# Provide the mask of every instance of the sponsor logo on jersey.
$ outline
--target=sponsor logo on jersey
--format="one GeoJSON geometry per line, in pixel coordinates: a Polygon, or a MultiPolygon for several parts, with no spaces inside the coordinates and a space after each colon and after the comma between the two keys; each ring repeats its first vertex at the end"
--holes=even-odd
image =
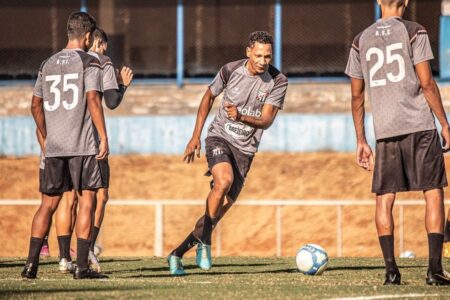
{"type": "Polygon", "coordinates": [[[268,95],[268,92],[263,90],[259,90],[261,91],[258,91],[257,100],[262,103],[263,103],[268,95]]]}
{"type": "Polygon", "coordinates": [[[243,139],[248,138],[252,134],[254,129],[251,127],[242,123],[226,123],[225,126],[225,130],[228,134],[234,138],[239,139],[243,139]]]}
{"type": "Polygon", "coordinates": [[[255,110],[254,110],[250,107],[246,108],[238,109],[239,112],[243,115],[255,117],[261,117],[261,111],[257,109],[255,110]]]}

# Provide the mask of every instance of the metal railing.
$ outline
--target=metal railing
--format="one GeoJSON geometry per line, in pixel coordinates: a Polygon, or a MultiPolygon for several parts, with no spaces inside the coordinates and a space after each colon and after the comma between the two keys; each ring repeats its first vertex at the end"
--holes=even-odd
{"type": "MultiPolygon", "coordinates": [[[[283,207],[301,206],[305,207],[330,206],[336,207],[336,213],[337,223],[336,234],[337,256],[341,258],[343,251],[343,208],[346,206],[375,206],[375,200],[302,200],[294,199],[292,200],[245,200],[237,201],[235,205],[240,206],[270,206],[275,207],[276,256],[282,256],[282,211],[283,207]]],[[[110,200],[107,205],[118,206],[152,206],[155,208],[154,219],[154,255],[160,257],[164,256],[164,206],[202,206],[205,204],[204,200],[153,200],[137,199],[135,200],[110,200]]],[[[421,206],[425,205],[425,200],[398,200],[395,205],[399,210],[399,219],[397,223],[399,230],[399,250],[401,254],[404,250],[404,206],[421,206]]],[[[40,204],[40,200],[19,200],[5,199],[0,201],[0,206],[34,206],[40,204]]],[[[220,222],[215,229],[216,234],[215,247],[215,256],[221,256],[221,248],[222,242],[220,222]]],[[[450,204],[450,200],[446,200],[444,204],[450,204]]]]}

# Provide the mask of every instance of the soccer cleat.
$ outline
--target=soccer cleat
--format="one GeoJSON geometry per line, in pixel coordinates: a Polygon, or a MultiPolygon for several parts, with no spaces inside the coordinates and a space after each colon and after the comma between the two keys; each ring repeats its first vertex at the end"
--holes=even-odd
{"type": "Polygon", "coordinates": [[[109,278],[108,276],[99,272],[97,272],[89,268],[84,270],[81,270],[77,267],[73,275],[73,278],[76,279],[105,279],[109,278]]]}
{"type": "Polygon", "coordinates": [[[183,266],[182,259],[179,257],[173,255],[169,255],[169,256],[167,259],[169,267],[170,273],[172,275],[177,276],[181,276],[186,275],[186,273],[183,266]]]}
{"type": "Polygon", "coordinates": [[[398,270],[397,271],[391,272],[387,272],[385,276],[385,280],[383,285],[400,285],[401,283],[401,275],[398,270]]]}
{"type": "Polygon", "coordinates": [[[450,258],[450,241],[448,242],[444,242],[443,245],[443,251],[442,256],[445,258],[450,258]]]}
{"type": "Polygon", "coordinates": [[[446,274],[449,274],[447,272],[443,271],[437,273],[433,273],[429,270],[428,269],[426,280],[426,284],[431,285],[439,286],[444,285],[450,285],[450,277],[446,274]]]}
{"type": "Polygon", "coordinates": [[[41,248],[40,254],[40,258],[45,259],[49,258],[50,256],[49,248],[48,245],[43,245],[41,248]]]}
{"type": "Polygon", "coordinates": [[[62,258],[59,263],[59,271],[62,273],[74,273],[75,269],[75,265],[70,261],[66,261],[68,260],[64,258],[62,258]]]}
{"type": "Polygon", "coordinates": [[[26,264],[22,272],[21,271],[21,276],[22,278],[31,279],[35,279],[37,275],[38,267],[38,265],[35,266],[31,263],[27,264],[26,264]]]}
{"type": "Polygon", "coordinates": [[[98,258],[97,257],[94,253],[93,251],[89,250],[89,257],[88,255],[89,264],[90,268],[95,271],[100,273],[101,271],[101,269],[98,258]]]}
{"type": "Polygon", "coordinates": [[[209,270],[212,268],[211,249],[211,245],[207,245],[202,243],[199,243],[196,250],[196,260],[197,266],[201,268],[203,270],[209,270]]]}

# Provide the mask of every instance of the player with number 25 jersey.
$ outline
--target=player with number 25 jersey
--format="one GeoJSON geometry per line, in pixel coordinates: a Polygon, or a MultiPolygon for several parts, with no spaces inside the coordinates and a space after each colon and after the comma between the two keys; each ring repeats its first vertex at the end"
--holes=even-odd
{"type": "Polygon", "coordinates": [[[426,213],[425,222],[428,235],[429,261],[426,283],[430,285],[450,285],[450,279],[443,270],[441,258],[443,239],[444,208],[443,201],[443,189],[447,184],[442,147],[435,125],[433,112],[441,123],[444,149],[450,149],[450,130],[438,88],[433,78],[429,62],[433,57],[427,32],[425,28],[417,23],[403,20],[402,16],[408,4],[408,0],[377,0],[381,6],[382,18],[356,36],[352,45],[346,71],[351,78],[352,110],[357,139],[357,163],[363,168],[370,171],[373,163],[372,151],[366,140],[364,125],[364,100],[366,91],[371,103],[376,141],[376,150],[372,188],[372,192],[376,194],[376,223],[379,240],[386,267],[385,285],[401,285],[401,276],[395,260],[393,231],[394,225],[392,211],[397,192],[410,191],[422,191],[426,201],[426,213]]]}

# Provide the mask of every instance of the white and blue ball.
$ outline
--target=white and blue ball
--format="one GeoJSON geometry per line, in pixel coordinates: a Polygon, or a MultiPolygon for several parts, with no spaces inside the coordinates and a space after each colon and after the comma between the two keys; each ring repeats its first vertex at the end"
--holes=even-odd
{"type": "Polygon", "coordinates": [[[325,250],[321,247],[317,245],[313,244],[307,244],[300,249],[297,254],[296,258],[296,262],[298,270],[304,274],[309,275],[320,275],[326,270],[328,263],[328,256],[325,250]]]}

